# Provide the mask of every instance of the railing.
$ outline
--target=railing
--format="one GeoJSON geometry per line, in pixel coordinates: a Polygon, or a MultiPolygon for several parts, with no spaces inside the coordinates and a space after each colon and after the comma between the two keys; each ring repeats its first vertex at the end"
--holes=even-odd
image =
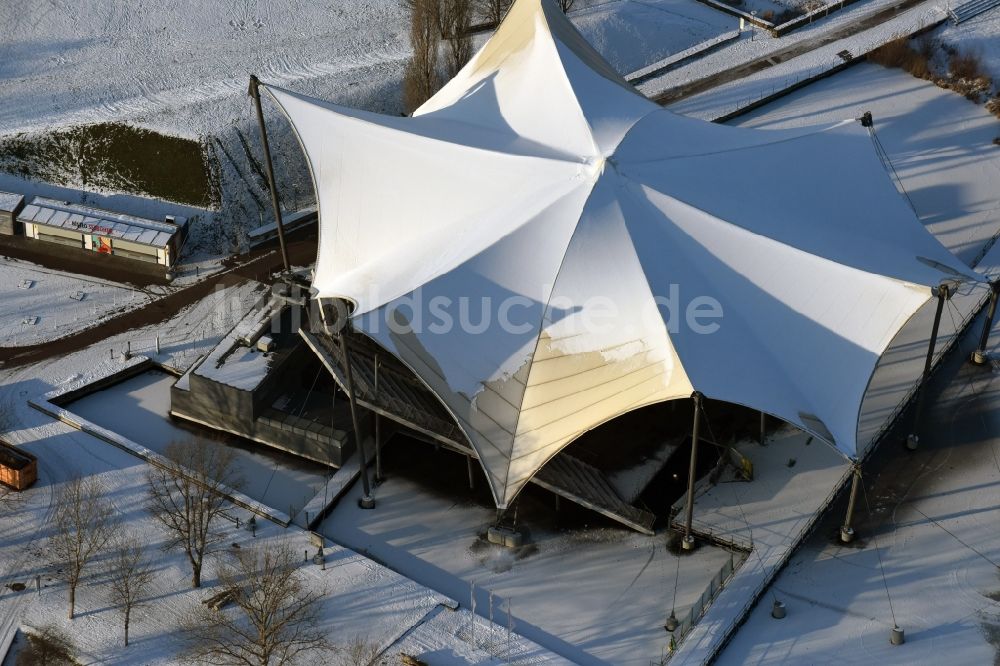
{"type": "Polygon", "coordinates": [[[969,19],[979,15],[995,7],[1000,6],[1000,0],[973,0],[953,8],[949,7],[947,12],[952,21],[956,25],[969,19]]]}
{"type": "Polygon", "coordinates": [[[786,78],[781,82],[759,88],[755,93],[741,98],[734,103],[726,104],[711,120],[715,122],[724,122],[798,89],[813,81],[833,74],[861,60],[874,50],[902,36],[917,34],[928,28],[941,22],[944,18],[921,18],[917,26],[911,30],[907,30],[902,34],[896,32],[879,36],[874,43],[868,45],[858,53],[850,52],[852,57],[810,68],[802,72],[786,78]]]}
{"type": "MultiPolygon", "coordinates": [[[[675,645],[679,645],[701,617],[702,617],[736,572],[749,556],[749,552],[738,550],[729,552],[729,557],[709,582],[699,597],[683,616],[677,627],[672,633],[675,645]]],[[[658,662],[652,662],[650,666],[666,664],[670,655],[658,662]]]]}

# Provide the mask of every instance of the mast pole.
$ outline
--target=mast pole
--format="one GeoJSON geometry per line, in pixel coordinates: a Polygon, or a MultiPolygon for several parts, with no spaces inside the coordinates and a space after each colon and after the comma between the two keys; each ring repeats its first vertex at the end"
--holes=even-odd
{"type": "Polygon", "coordinates": [[[290,264],[287,250],[283,224],[275,181],[271,154],[262,108],[259,90],[259,80],[255,75],[251,75],[250,80],[249,94],[253,98],[255,107],[261,140],[265,156],[265,163],[273,209],[283,265],[286,272],[290,271],[290,264]]]}

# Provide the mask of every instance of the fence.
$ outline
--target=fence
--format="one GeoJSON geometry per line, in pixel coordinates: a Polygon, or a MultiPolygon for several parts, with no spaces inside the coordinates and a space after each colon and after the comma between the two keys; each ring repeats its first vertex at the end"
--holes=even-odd
{"type": "Polygon", "coordinates": [[[737,551],[730,551],[728,559],[712,578],[700,596],[683,616],[673,634],[678,644],[683,641],[684,637],[704,614],[741,565],[745,562],[749,555],[747,551],[739,550],[737,551]]]}
{"type": "Polygon", "coordinates": [[[521,662],[521,654],[522,646],[519,635],[514,632],[515,623],[512,617],[509,598],[506,604],[506,610],[502,610],[502,602],[499,606],[495,602],[493,591],[489,589],[488,604],[488,619],[484,622],[478,619],[476,611],[476,588],[473,582],[470,591],[470,622],[459,630],[458,637],[472,645],[474,649],[482,651],[498,661],[507,664],[515,664],[521,662]],[[501,611],[495,620],[494,616],[494,608],[501,611]],[[505,626],[497,623],[505,621],[505,626]]]}
{"type": "Polygon", "coordinates": [[[679,66],[682,62],[695,57],[704,55],[708,52],[740,37],[740,30],[733,30],[697,44],[683,51],[671,55],[663,59],[625,75],[626,80],[634,85],[638,85],[647,80],[660,75],[673,68],[679,66]]]}

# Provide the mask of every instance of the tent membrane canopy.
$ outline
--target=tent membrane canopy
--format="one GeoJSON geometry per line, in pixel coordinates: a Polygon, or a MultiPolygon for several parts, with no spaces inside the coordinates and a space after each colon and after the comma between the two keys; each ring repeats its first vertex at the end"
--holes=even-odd
{"type": "Polygon", "coordinates": [[[406,363],[448,408],[480,457],[497,505],[503,509],[552,456],[589,429],[638,407],[690,395],[693,391],[767,412],[809,431],[855,457],[859,408],[874,367],[894,335],[945,279],[978,279],[925,230],[887,176],[864,128],[855,120],[815,130],[763,131],[727,127],[674,115],[642,97],[609,67],[549,0],[518,0],[492,38],[464,69],[411,117],[391,117],[349,109],[266,86],[294,126],[312,170],[319,202],[320,238],[314,285],[320,297],[347,298],[356,305],[352,323],[406,363]]]}

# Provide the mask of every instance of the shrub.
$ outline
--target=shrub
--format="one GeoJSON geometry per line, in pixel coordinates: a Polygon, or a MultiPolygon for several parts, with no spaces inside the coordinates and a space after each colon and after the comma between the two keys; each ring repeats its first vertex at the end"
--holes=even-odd
{"type": "Polygon", "coordinates": [[[919,50],[914,49],[907,38],[902,37],[889,42],[868,54],[868,60],[887,67],[900,68],[920,78],[928,79],[932,78],[932,72],[929,54],[930,50],[923,47],[919,50]]]}
{"type": "Polygon", "coordinates": [[[1000,92],[996,97],[986,103],[986,109],[994,115],[1000,118],[1000,92]]]}
{"type": "Polygon", "coordinates": [[[915,40],[916,51],[929,61],[934,57],[936,51],[941,48],[938,42],[934,39],[925,35],[915,40]]]}
{"type": "Polygon", "coordinates": [[[949,59],[949,70],[951,77],[949,84],[951,88],[971,101],[979,104],[987,94],[993,82],[985,72],[980,58],[977,54],[954,52],[949,59]]]}
{"type": "Polygon", "coordinates": [[[956,78],[970,80],[989,79],[984,73],[984,69],[980,58],[977,54],[954,52],[949,59],[949,70],[952,76],[956,78]]]}
{"type": "Polygon", "coordinates": [[[804,15],[803,13],[790,9],[785,9],[774,17],[773,22],[778,26],[804,15]]]}

